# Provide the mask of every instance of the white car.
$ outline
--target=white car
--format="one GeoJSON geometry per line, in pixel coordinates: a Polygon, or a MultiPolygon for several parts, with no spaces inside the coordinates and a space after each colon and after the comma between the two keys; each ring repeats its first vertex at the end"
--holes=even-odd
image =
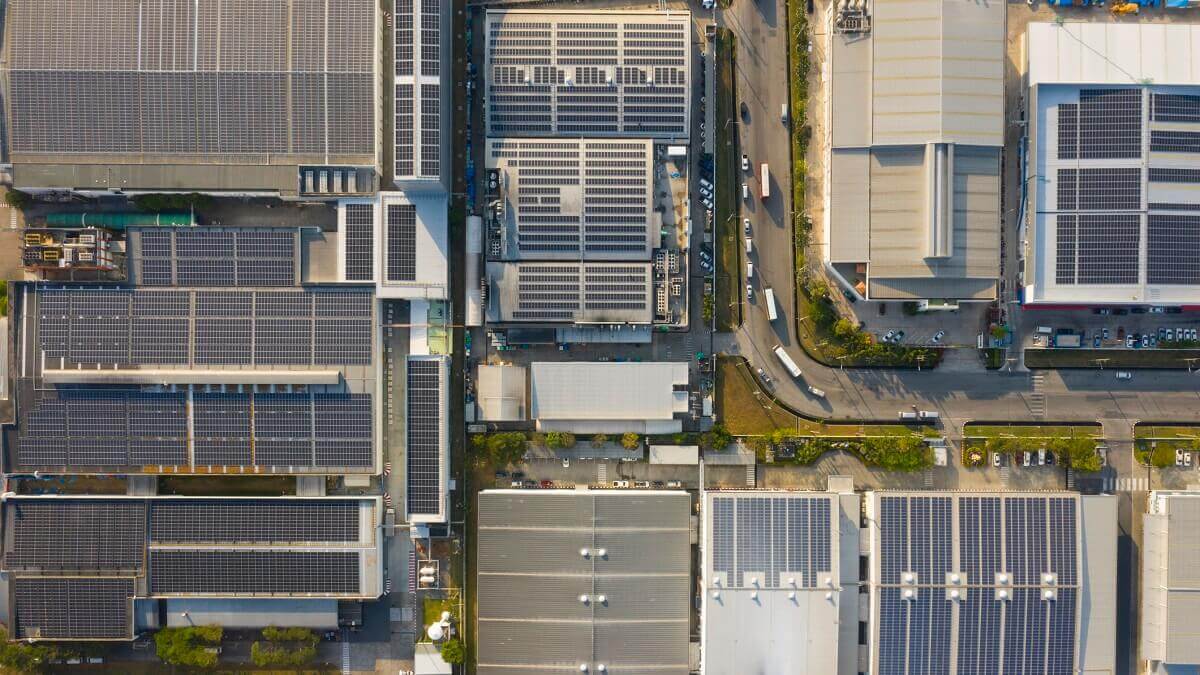
{"type": "Polygon", "coordinates": [[[630,488],[630,481],[626,480],[616,480],[612,481],[612,488],[630,488]]]}
{"type": "Polygon", "coordinates": [[[944,338],[945,334],[945,330],[939,330],[932,338],[932,342],[936,344],[940,342],[944,338]]]}
{"type": "Polygon", "coordinates": [[[749,237],[752,233],[751,227],[751,223],[749,218],[744,218],[743,222],[744,228],[744,234],[749,237]]]}
{"type": "Polygon", "coordinates": [[[824,391],[816,387],[810,385],[808,388],[809,393],[816,397],[823,398],[826,396],[824,391]]]}
{"type": "Polygon", "coordinates": [[[742,170],[748,172],[750,169],[750,163],[747,155],[743,154],[741,157],[741,166],[742,170]]]}
{"type": "Polygon", "coordinates": [[[741,188],[743,200],[748,201],[750,195],[747,183],[742,183],[741,188]]]}
{"type": "Polygon", "coordinates": [[[1001,453],[993,452],[992,455],[992,463],[993,467],[997,467],[997,468],[1001,467],[1002,463],[1002,458],[1001,453]]]}
{"type": "Polygon", "coordinates": [[[746,286],[746,296],[748,301],[752,301],[754,297],[754,293],[752,285],[748,283],[746,286]]]}
{"type": "Polygon", "coordinates": [[[1129,371],[1116,371],[1116,379],[1121,380],[1132,380],[1132,373],[1129,371]]]}
{"type": "Polygon", "coordinates": [[[1180,449],[1176,449],[1175,460],[1175,464],[1178,468],[1184,465],[1184,458],[1183,460],[1184,451],[1180,449]]]}

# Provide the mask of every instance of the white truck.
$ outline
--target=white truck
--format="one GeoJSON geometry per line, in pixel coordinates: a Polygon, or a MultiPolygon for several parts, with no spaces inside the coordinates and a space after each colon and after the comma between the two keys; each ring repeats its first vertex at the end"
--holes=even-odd
{"type": "Polygon", "coordinates": [[[776,345],[773,349],[774,353],[793,378],[799,378],[802,374],[801,370],[790,356],[786,352],[781,345],[776,345]]]}
{"type": "Polygon", "coordinates": [[[778,317],[773,290],[771,287],[765,287],[765,300],[768,316],[770,321],[775,321],[778,317]]]}

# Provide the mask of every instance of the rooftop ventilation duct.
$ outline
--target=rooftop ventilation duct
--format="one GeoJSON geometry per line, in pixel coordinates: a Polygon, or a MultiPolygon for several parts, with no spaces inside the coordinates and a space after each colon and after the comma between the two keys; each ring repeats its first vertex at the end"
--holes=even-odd
{"type": "Polygon", "coordinates": [[[927,196],[926,211],[928,233],[926,257],[933,258],[947,258],[953,255],[953,229],[954,149],[953,144],[939,143],[926,144],[925,162],[926,166],[926,192],[927,196]]]}

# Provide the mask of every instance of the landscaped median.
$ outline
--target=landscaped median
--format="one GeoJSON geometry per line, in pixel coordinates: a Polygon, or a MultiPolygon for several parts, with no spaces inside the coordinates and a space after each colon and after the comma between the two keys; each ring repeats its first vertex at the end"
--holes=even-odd
{"type": "Polygon", "coordinates": [[[853,424],[827,424],[802,417],[786,409],[756,379],[744,358],[738,357],[720,357],[717,362],[715,407],[719,419],[725,420],[730,434],[743,437],[762,462],[812,464],[827,452],[842,451],[853,454],[867,465],[889,470],[912,471],[923,469],[933,464],[933,452],[925,443],[923,438],[940,435],[933,428],[924,426],[853,424]]]}
{"type": "Polygon", "coordinates": [[[1098,472],[1103,466],[1097,447],[1101,440],[1101,425],[1023,425],[1019,424],[1001,425],[966,424],[963,431],[962,462],[965,467],[987,466],[989,453],[994,453],[1014,456],[1022,452],[1036,452],[1044,450],[1054,453],[1060,465],[1081,472],[1098,472]]]}
{"type": "Polygon", "coordinates": [[[1134,445],[1136,458],[1144,465],[1164,468],[1176,466],[1176,452],[1180,450],[1193,452],[1200,451],[1200,427],[1187,425],[1161,425],[1137,424],[1134,430],[1135,440],[1134,445]]]}
{"type": "Polygon", "coordinates": [[[718,331],[733,331],[741,324],[741,275],[739,226],[737,222],[739,157],[737,150],[736,119],[736,95],[734,81],[735,42],[732,32],[724,28],[718,28],[715,52],[716,85],[715,90],[716,106],[714,174],[715,182],[714,240],[715,246],[715,298],[716,326],[718,331]]]}

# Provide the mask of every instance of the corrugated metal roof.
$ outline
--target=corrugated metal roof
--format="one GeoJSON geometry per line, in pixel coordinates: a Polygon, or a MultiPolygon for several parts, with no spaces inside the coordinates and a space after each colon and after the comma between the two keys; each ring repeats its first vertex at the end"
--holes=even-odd
{"type": "Polygon", "coordinates": [[[937,142],[995,146],[1003,145],[1003,87],[1005,48],[1005,3],[962,0],[874,0],[871,33],[866,37],[839,35],[833,39],[833,146],[901,145],[937,142]]]}
{"type": "Polygon", "coordinates": [[[540,420],[649,420],[672,419],[678,408],[674,387],[688,383],[688,364],[681,362],[626,363],[599,362],[544,362],[531,364],[531,417],[540,420]]]}
{"type": "Polygon", "coordinates": [[[1044,83],[1107,84],[1140,84],[1147,81],[1157,84],[1200,84],[1200,25],[1187,24],[1110,23],[1067,22],[1063,23],[1030,23],[1027,28],[1028,83],[1031,87],[1044,83]]]}
{"type": "Polygon", "coordinates": [[[832,151],[831,164],[831,186],[829,258],[831,262],[866,262],[870,260],[871,193],[870,186],[870,151],[864,149],[836,149],[832,151]]]}
{"type": "Polygon", "coordinates": [[[551,491],[489,490],[479,494],[479,660],[478,672],[579,672],[579,664],[604,664],[614,672],[652,672],[683,675],[688,672],[691,521],[691,500],[685,492],[555,490],[551,491]],[[586,604],[580,601],[581,594],[590,597],[586,604]],[[588,548],[587,558],[579,551],[588,548]]]}

